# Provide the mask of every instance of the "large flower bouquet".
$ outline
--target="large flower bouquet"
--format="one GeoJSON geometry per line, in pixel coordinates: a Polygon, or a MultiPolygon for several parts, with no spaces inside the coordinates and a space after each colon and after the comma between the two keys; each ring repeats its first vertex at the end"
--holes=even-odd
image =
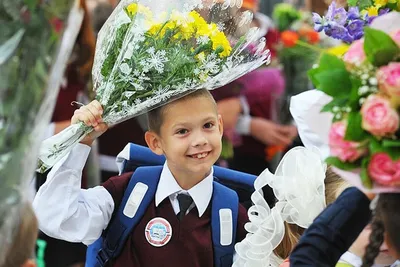
{"type": "MultiPolygon", "coordinates": [[[[251,22],[252,16],[247,12],[239,15],[238,25],[228,24],[229,19],[221,19],[222,11],[240,7],[241,1],[214,1],[206,2],[199,0],[170,1],[172,0],[154,1],[146,0],[140,1],[124,0],[118,5],[99,33],[93,70],[94,85],[96,89],[96,98],[104,108],[103,119],[110,126],[146,112],[176,98],[201,88],[214,89],[228,83],[265,63],[269,58],[269,52],[264,50],[265,42],[256,40],[258,30],[254,28],[237,40],[229,40],[227,32],[233,32],[233,27],[240,27],[251,22]],[[251,54],[247,48],[251,44],[257,48],[251,54]]],[[[61,158],[92,129],[81,123],[69,127],[59,134],[43,142],[40,153],[39,171],[45,171],[61,158]]]]}
{"type": "Polygon", "coordinates": [[[364,28],[365,38],[353,42],[343,59],[327,54],[322,55],[318,67],[309,71],[309,75],[317,89],[332,97],[332,101],[323,108],[322,112],[329,112],[333,114],[333,122],[329,134],[329,146],[332,157],[327,158],[327,162],[346,172],[341,173],[346,178],[352,179],[359,176],[350,175],[354,173],[360,174],[362,185],[367,189],[375,188],[400,187],[400,133],[399,129],[400,121],[400,63],[396,62],[400,59],[400,30],[389,35],[379,30],[368,28],[364,28]]]}
{"type": "Polygon", "coordinates": [[[14,1],[0,1],[0,118],[0,218],[0,265],[3,265],[4,256],[9,250],[15,227],[19,225],[20,215],[19,211],[21,200],[28,198],[27,186],[34,175],[38,149],[40,139],[49,123],[52,111],[67,61],[78,33],[83,16],[83,12],[80,8],[79,1],[66,0],[36,1],[12,0],[14,1]]]}

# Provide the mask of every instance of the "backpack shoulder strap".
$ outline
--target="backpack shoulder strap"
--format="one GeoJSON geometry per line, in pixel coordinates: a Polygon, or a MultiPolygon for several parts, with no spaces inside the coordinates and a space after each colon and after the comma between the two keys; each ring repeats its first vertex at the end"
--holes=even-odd
{"type": "Polygon", "coordinates": [[[233,262],[234,247],[236,238],[239,203],[238,195],[235,191],[214,181],[213,188],[211,222],[212,237],[214,252],[214,267],[231,267],[233,262]]]}
{"type": "Polygon", "coordinates": [[[97,262],[102,265],[96,265],[98,266],[104,266],[109,260],[117,257],[121,252],[128,237],[134,228],[140,221],[146,212],[147,208],[154,198],[162,169],[162,166],[153,166],[151,167],[141,167],[137,168],[131,178],[117,212],[114,216],[103,238],[102,247],[97,255],[97,262]]]}

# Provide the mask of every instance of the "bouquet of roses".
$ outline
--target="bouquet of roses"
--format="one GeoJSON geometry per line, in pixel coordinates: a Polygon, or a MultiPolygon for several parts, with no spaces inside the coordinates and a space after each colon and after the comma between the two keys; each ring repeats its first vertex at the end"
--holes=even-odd
{"type": "Polygon", "coordinates": [[[19,226],[20,214],[20,203],[28,198],[27,189],[34,174],[40,137],[44,134],[50,120],[54,104],[65,68],[80,28],[83,16],[83,12],[78,1],[68,0],[36,1],[12,0],[14,1],[0,1],[0,129],[0,218],[0,265],[3,266],[4,255],[9,251],[15,227],[19,226]]]}
{"type": "Polygon", "coordinates": [[[353,171],[340,173],[346,178],[351,180],[356,177],[354,173],[360,174],[362,185],[366,188],[400,187],[400,75],[400,63],[396,62],[400,59],[400,30],[389,35],[382,31],[366,27],[364,38],[353,42],[343,59],[327,54],[322,55],[318,66],[309,71],[309,75],[317,89],[332,97],[332,101],[323,108],[322,112],[329,112],[333,114],[333,121],[329,133],[329,144],[331,157],[327,158],[327,163],[345,171],[353,171]]]}
{"type": "MultiPolygon", "coordinates": [[[[104,108],[103,119],[110,126],[146,112],[170,101],[201,88],[214,89],[228,83],[265,63],[269,58],[269,52],[264,50],[265,40],[258,42],[255,51],[251,53],[245,48],[256,43],[257,29],[253,28],[246,34],[240,37],[233,47],[226,33],[234,31],[233,27],[240,27],[251,22],[252,16],[247,12],[239,15],[238,25],[232,24],[229,18],[221,18],[222,11],[240,7],[241,1],[214,1],[206,2],[199,0],[170,1],[172,0],[154,1],[146,0],[140,1],[124,0],[118,5],[99,33],[93,70],[93,78],[96,91],[96,98],[104,108]]],[[[61,158],[92,129],[81,123],[69,127],[57,135],[44,141],[40,153],[39,171],[45,171],[61,158]]]]}

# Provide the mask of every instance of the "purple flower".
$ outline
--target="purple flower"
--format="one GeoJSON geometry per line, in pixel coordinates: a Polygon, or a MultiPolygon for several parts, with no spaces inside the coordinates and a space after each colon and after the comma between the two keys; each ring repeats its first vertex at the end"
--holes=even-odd
{"type": "Polygon", "coordinates": [[[388,8],[382,8],[384,9],[380,9],[378,14],[380,15],[378,16],[384,15],[390,12],[390,9],[388,8]]]}
{"type": "Polygon", "coordinates": [[[368,24],[371,24],[373,21],[377,16],[372,16],[366,15],[366,17],[365,18],[368,24]]]}
{"type": "Polygon", "coordinates": [[[326,18],[329,20],[333,20],[334,13],[336,9],[336,2],[334,1],[332,1],[328,8],[328,10],[326,14],[326,18]]]}
{"type": "Polygon", "coordinates": [[[358,7],[350,7],[348,11],[348,19],[351,20],[359,19],[360,17],[360,13],[358,7]]]}
{"type": "Polygon", "coordinates": [[[350,35],[353,36],[354,40],[358,40],[358,39],[362,38],[363,34],[364,34],[363,29],[365,22],[362,20],[358,19],[350,22],[346,27],[350,35]]]}
{"type": "Polygon", "coordinates": [[[329,21],[333,21],[341,25],[345,25],[345,24],[347,21],[347,12],[343,7],[341,8],[336,8],[336,4],[334,0],[330,5],[328,9],[328,11],[326,15],[326,19],[329,21]]]}
{"type": "Polygon", "coordinates": [[[335,22],[329,22],[327,26],[325,28],[325,32],[327,35],[332,37],[336,39],[339,39],[345,42],[350,43],[355,39],[350,35],[348,31],[344,26],[339,24],[335,22]]]}
{"type": "Polygon", "coordinates": [[[323,24],[324,22],[323,18],[317,13],[313,13],[314,29],[315,31],[320,32],[323,30],[324,26],[323,24]]]}

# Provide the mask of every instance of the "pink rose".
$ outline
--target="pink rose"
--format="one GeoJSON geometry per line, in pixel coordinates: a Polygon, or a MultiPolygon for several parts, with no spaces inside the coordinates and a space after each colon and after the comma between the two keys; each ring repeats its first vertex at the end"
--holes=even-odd
{"type": "Polygon", "coordinates": [[[383,185],[392,186],[400,186],[400,160],[394,161],[385,153],[378,153],[373,155],[371,160],[368,166],[368,173],[372,180],[379,184],[383,185]]]}
{"type": "Polygon", "coordinates": [[[352,43],[348,50],[345,54],[343,58],[343,60],[347,63],[353,64],[357,65],[362,63],[366,58],[366,56],[364,50],[364,42],[363,38],[352,43]]]}
{"type": "Polygon", "coordinates": [[[400,63],[398,63],[392,62],[394,63],[389,63],[389,65],[381,67],[377,72],[376,76],[377,76],[379,87],[380,90],[384,92],[393,97],[400,97],[400,63]]]}
{"type": "Polygon", "coordinates": [[[366,100],[362,106],[361,110],[362,120],[362,127],[367,131],[376,136],[380,136],[380,137],[392,134],[398,130],[399,126],[399,116],[397,112],[390,105],[389,100],[383,97],[376,95],[370,95],[366,100]]]}
{"type": "Polygon", "coordinates": [[[394,32],[391,34],[392,39],[396,42],[399,47],[400,45],[400,30],[398,30],[394,32]]]}
{"type": "Polygon", "coordinates": [[[333,123],[330,129],[329,136],[329,144],[332,155],[339,158],[342,162],[353,162],[359,158],[367,152],[366,148],[361,147],[360,143],[351,141],[343,140],[346,132],[346,128],[347,126],[345,121],[341,121],[333,123]]]}

